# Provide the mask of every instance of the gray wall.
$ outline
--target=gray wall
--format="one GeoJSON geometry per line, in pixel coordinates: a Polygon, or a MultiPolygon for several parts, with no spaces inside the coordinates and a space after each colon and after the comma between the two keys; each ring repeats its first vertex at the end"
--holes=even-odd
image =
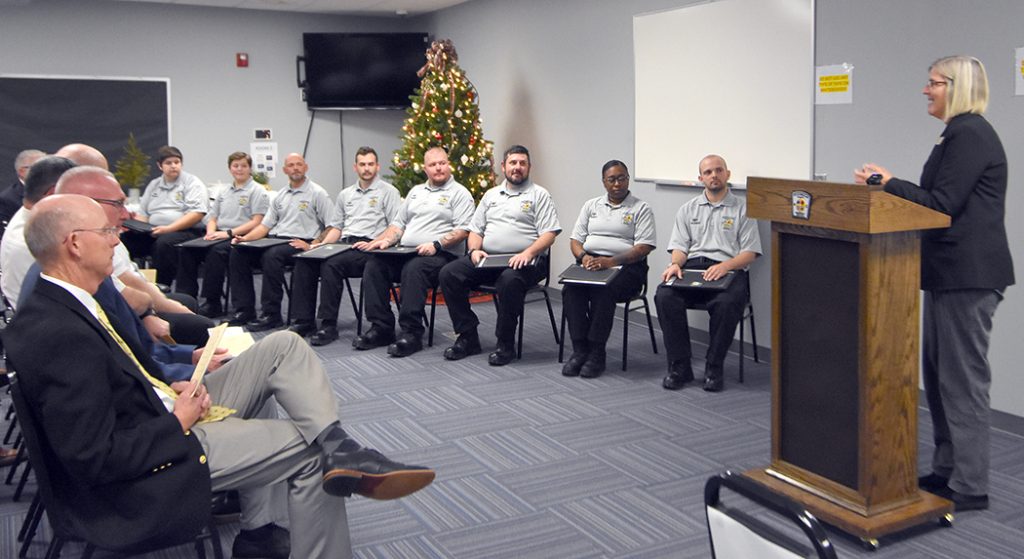
{"type": "MultiPolygon", "coordinates": [[[[1024,208],[1024,134],[1024,96],[1013,96],[1013,49],[1024,45],[1024,39],[1016,23],[1024,19],[1024,3],[1019,0],[856,0],[818,0],[817,64],[850,63],[854,65],[854,104],[821,106],[816,112],[816,170],[828,173],[830,180],[849,181],[852,169],[867,161],[889,167],[896,175],[916,181],[933,144],[945,125],[927,114],[922,89],[927,79],[927,68],[937,57],[953,54],[971,54],[985,63],[990,83],[990,105],[986,115],[999,134],[1011,164],[1006,223],[1018,283],[1024,282],[1024,222],[1019,216],[1024,208]]],[[[1019,374],[1024,355],[1020,326],[1024,317],[1024,295],[1019,287],[1010,287],[995,316],[989,356],[993,372],[992,407],[1018,415],[1024,415],[1024,375],[1019,374]]]]}
{"type": "MultiPolygon", "coordinates": [[[[278,12],[165,5],[130,2],[82,2],[52,1],[0,8],[0,73],[19,74],[170,77],[171,87],[171,141],[185,152],[185,168],[207,181],[231,181],[225,160],[231,151],[248,151],[253,128],[272,128],[282,157],[292,151],[302,152],[310,118],[295,83],[295,56],[302,53],[302,32],[389,31],[413,29],[411,20],[291,14],[278,12]],[[250,59],[249,69],[235,69],[235,52],[248,52],[250,59]]],[[[399,143],[397,137],[403,117],[402,111],[355,111],[342,116],[335,112],[319,112],[313,125],[307,157],[312,178],[334,193],[343,185],[343,172],[348,171],[347,180],[356,180],[350,169],[356,148],[364,142],[376,146],[385,158],[399,143]],[[341,153],[340,117],[345,119],[344,158],[341,153]]],[[[281,174],[271,183],[278,188],[287,183],[281,174]]],[[[106,154],[113,164],[120,154],[106,154]]]]}
{"type": "MultiPolygon", "coordinates": [[[[630,164],[633,150],[633,99],[632,15],[697,3],[684,1],[534,0],[476,0],[429,16],[431,33],[453,39],[468,76],[480,90],[485,135],[499,150],[516,141],[532,148],[536,180],[552,189],[564,228],[571,228],[583,201],[600,194],[599,167],[606,159],[619,158],[630,164]]],[[[1024,222],[1013,218],[1024,205],[1018,173],[1024,139],[1012,131],[1024,129],[1022,98],[1012,97],[1011,62],[1014,37],[1021,37],[1013,25],[1024,16],[1024,4],[1018,0],[903,0],[818,0],[816,10],[816,64],[853,63],[856,67],[854,105],[819,107],[816,116],[815,169],[828,173],[831,180],[849,181],[853,168],[867,160],[889,165],[898,174],[916,178],[942,123],[927,116],[920,90],[927,77],[926,66],[940,55],[964,51],[981,57],[989,67],[994,96],[989,116],[1000,132],[1011,161],[1010,215],[1007,223],[1019,278],[1024,255],[1020,240],[1024,222]]],[[[1024,357],[1024,345],[1015,326],[1024,314],[1024,300],[1012,287],[997,314],[990,355],[994,373],[993,406],[1004,411],[1024,416],[1024,379],[1017,370],[1024,357]]],[[[675,209],[699,191],[634,183],[634,192],[655,206],[660,248],[651,258],[652,277],[668,263],[664,250],[675,209]]],[[[753,265],[753,291],[762,345],[770,340],[769,253],[753,265]]],[[[555,244],[553,269],[570,263],[566,233],[555,244]]],[[[759,87],[770,87],[770,60],[764,66],[765,79],[756,82],[759,87]]],[[[762,225],[762,238],[767,248],[768,230],[762,225]]],[[[696,162],[680,161],[681,166],[695,167],[696,162]]],[[[728,39],[728,23],[723,21],[723,32],[728,39]]]]}

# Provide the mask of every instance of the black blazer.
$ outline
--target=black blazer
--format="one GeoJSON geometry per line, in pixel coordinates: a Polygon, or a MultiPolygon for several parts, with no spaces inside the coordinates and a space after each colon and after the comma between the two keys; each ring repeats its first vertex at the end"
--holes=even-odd
{"type": "MultiPolygon", "coordinates": [[[[176,417],[168,412],[147,380],[96,319],[68,291],[42,278],[3,334],[4,346],[38,426],[55,496],[63,502],[71,518],[73,532],[102,548],[127,551],[190,541],[210,520],[211,480],[202,447],[193,434],[184,434],[176,417]]],[[[132,346],[133,352],[151,374],[159,378],[159,369],[141,349],[132,346]]]]}
{"type": "Polygon", "coordinates": [[[926,231],[922,241],[922,290],[942,290],[972,288],[1002,289],[1015,283],[1013,267],[1004,221],[1007,184],[1007,159],[1000,140],[991,125],[980,115],[965,113],[950,120],[931,153],[923,169],[919,187],[907,181],[893,178],[885,185],[885,191],[946,214],[952,217],[950,228],[926,231]]]}

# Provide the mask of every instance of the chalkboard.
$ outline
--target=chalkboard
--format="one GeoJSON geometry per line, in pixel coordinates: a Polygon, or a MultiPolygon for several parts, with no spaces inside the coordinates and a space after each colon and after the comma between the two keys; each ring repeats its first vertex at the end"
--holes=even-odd
{"type": "MultiPolygon", "coordinates": [[[[56,76],[24,76],[0,75],[0,166],[1,188],[15,181],[13,162],[18,152],[32,147],[50,153],[69,143],[80,142],[94,146],[107,157],[112,171],[132,132],[142,151],[153,157],[158,148],[169,143],[169,80],[56,76]]],[[[153,177],[159,174],[154,164],[153,177]]]]}
{"type": "Polygon", "coordinates": [[[724,156],[731,167],[733,185],[744,185],[748,176],[810,179],[812,164],[812,139],[814,56],[813,0],[722,0],[661,12],[634,16],[635,104],[635,177],[667,184],[696,182],[698,160],[710,152],[724,156]]]}

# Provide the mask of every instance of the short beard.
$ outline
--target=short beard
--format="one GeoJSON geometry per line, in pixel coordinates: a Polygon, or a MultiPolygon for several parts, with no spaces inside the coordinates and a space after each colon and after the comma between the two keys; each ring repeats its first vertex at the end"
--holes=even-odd
{"type": "Polygon", "coordinates": [[[521,180],[517,182],[508,175],[506,173],[505,178],[508,183],[517,186],[519,186],[525,183],[529,180],[529,174],[524,174],[521,180]]]}

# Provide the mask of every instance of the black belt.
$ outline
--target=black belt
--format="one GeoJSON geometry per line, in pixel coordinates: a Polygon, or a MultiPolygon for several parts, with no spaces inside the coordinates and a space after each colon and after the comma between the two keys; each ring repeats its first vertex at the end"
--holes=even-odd
{"type": "Polygon", "coordinates": [[[370,238],[358,236],[346,236],[339,239],[339,242],[345,244],[353,244],[359,242],[368,242],[373,240],[370,238]]]}

